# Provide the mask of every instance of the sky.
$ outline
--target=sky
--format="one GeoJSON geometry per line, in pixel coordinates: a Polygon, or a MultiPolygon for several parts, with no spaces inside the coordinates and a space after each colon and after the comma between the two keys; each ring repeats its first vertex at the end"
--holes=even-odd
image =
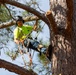
{"type": "MultiPolygon", "coordinates": [[[[38,0],[38,1],[40,4],[40,8],[45,11],[45,12],[49,10],[49,0],[38,0]]],[[[12,61],[8,56],[3,53],[5,52],[2,52],[2,55],[0,57],[2,59],[10,61],[8,62],[17,63],[19,66],[20,64],[21,63],[22,63],[20,59],[22,57],[17,58],[16,61],[12,61]]],[[[44,41],[45,39],[46,41],[49,37],[49,32],[48,27],[49,26],[45,25],[43,31],[45,33],[41,33],[39,36],[39,37],[44,38],[45,37],[44,41]],[[42,34],[43,34],[43,35],[42,36],[42,34]]],[[[0,74],[3,75],[18,75],[14,73],[13,72],[9,72],[9,71],[4,69],[0,69],[0,74]]],[[[21,1],[23,0],[19,0],[21,1]]]]}

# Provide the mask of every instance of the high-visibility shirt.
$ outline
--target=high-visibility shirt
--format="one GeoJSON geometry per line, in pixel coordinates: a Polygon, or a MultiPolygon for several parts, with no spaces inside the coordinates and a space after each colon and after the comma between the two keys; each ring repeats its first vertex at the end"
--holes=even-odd
{"type": "Polygon", "coordinates": [[[32,31],[33,27],[34,26],[24,25],[21,27],[16,27],[14,31],[14,38],[20,40],[24,40],[28,34],[32,31]]]}

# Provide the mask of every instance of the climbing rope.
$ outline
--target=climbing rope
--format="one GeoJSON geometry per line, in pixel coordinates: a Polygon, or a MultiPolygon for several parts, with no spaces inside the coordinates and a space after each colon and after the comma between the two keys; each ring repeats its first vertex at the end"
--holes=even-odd
{"type": "Polygon", "coordinates": [[[23,61],[26,68],[26,63],[24,57],[24,55],[20,48],[20,44],[18,44],[18,48],[19,52],[22,56],[23,61]]]}
{"type": "MultiPolygon", "coordinates": [[[[39,36],[40,32],[37,32],[35,39],[39,36]]],[[[46,24],[44,24],[41,29],[43,29],[45,25],[46,24]]]]}

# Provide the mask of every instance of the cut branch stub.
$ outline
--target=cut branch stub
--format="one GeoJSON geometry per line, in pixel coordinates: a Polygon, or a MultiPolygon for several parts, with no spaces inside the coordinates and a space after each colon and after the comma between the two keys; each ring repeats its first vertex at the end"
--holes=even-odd
{"type": "Polygon", "coordinates": [[[49,21],[51,27],[54,34],[57,34],[58,32],[57,28],[57,24],[56,24],[55,20],[51,11],[47,11],[45,15],[46,15],[46,16],[49,21]]]}

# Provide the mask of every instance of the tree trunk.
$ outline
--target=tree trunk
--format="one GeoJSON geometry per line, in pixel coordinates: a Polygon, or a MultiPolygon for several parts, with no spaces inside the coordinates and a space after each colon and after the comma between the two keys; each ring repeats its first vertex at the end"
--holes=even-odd
{"type": "MultiPolygon", "coordinates": [[[[50,9],[52,13],[55,20],[56,25],[57,23],[57,28],[58,32],[55,34],[54,32],[56,31],[52,30],[54,34],[53,36],[52,43],[52,44],[54,48],[53,48],[52,63],[52,74],[55,75],[76,75],[76,68],[75,70],[76,66],[76,58],[75,60],[76,56],[76,24],[75,20],[76,22],[76,16],[75,18],[76,13],[75,8],[76,10],[75,6],[76,8],[75,0],[74,1],[72,0],[50,0],[50,8],[52,9],[50,9]]],[[[53,26],[52,29],[54,28],[53,26]]]]}

